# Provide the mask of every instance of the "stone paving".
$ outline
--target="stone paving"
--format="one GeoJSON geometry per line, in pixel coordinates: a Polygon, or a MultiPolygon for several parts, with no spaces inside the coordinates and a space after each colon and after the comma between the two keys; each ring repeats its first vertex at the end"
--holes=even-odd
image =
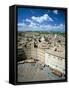
{"type": "Polygon", "coordinates": [[[25,63],[23,64],[18,64],[18,82],[24,82],[33,81],[37,81],[46,80],[44,81],[49,80],[61,80],[66,78],[63,77],[59,77],[52,73],[52,70],[48,67],[47,66],[43,67],[37,63],[25,63]]]}

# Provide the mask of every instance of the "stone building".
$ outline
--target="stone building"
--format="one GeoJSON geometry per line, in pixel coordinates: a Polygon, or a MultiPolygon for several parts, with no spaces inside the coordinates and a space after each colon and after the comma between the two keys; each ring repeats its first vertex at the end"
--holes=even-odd
{"type": "Polygon", "coordinates": [[[51,49],[49,49],[49,45],[48,44],[45,40],[43,36],[41,39],[41,40],[42,41],[37,43],[37,47],[34,47],[34,40],[32,40],[32,41],[27,43],[25,48],[24,46],[23,48],[27,57],[27,59],[30,59],[34,61],[35,60],[37,60],[39,64],[43,64],[48,66],[52,68],[53,69],[55,69],[59,71],[63,74],[65,74],[65,53],[62,47],[59,46],[58,48],[57,46],[55,51],[55,47],[51,49]]]}
{"type": "Polygon", "coordinates": [[[55,69],[59,71],[63,74],[65,74],[65,53],[63,52],[58,52],[51,50],[46,50],[45,55],[45,64],[52,68],[53,69],[55,69]]]}

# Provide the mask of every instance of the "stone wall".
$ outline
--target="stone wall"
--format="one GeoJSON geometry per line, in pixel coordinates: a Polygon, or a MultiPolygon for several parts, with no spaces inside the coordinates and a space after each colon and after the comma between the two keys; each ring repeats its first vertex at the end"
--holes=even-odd
{"type": "Polygon", "coordinates": [[[45,50],[44,49],[36,48],[24,48],[25,53],[27,57],[27,59],[33,58],[31,59],[37,59],[40,64],[44,64],[45,62],[45,50]]]}
{"type": "Polygon", "coordinates": [[[56,69],[65,74],[65,59],[64,58],[58,57],[54,55],[47,53],[45,53],[45,64],[48,65],[54,69],[56,69]]]}

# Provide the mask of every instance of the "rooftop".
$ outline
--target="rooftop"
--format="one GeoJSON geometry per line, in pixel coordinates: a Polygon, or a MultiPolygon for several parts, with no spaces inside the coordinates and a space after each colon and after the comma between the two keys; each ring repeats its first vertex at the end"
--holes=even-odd
{"type": "Polygon", "coordinates": [[[65,52],[64,51],[62,52],[55,51],[50,49],[46,49],[46,52],[53,55],[54,56],[60,57],[61,58],[65,58],[65,52]]]}

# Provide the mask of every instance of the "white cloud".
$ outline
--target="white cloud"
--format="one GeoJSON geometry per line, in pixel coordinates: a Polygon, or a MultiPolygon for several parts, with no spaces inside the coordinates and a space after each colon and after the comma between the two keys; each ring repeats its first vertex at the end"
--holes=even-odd
{"type": "Polygon", "coordinates": [[[44,14],[44,15],[39,17],[33,16],[32,15],[32,20],[37,21],[35,22],[41,23],[45,21],[53,21],[53,20],[48,14],[44,14]]]}
{"type": "MultiPolygon", "coordinates": [[[[60,23],[57,27],[57,29],[60,29],[61,30],[65,29],[65,25],[61,24],[60,23]]],[[[56,29],[56,26],[55,27],[56,29]]]]}
{"type": "Polygon", "coordinates": [[[58,14],[58,10],[53,10],[54,15],[55,14],[58,14]]]}
{"type": "MultiPolygon", "coordinates": [[[[24,23],[19,23],[18,26],[18,30],[23,31],[29,31],[29,30],[33,31],[31,30],[35,31],[39,30],[38,31],[42,30],[47,31],[52,31],[50,30],[55,31],[62,31],[60,30],[65,31],[65,25],[61,24],[58,25],[54,24],[56,25],[46,24],[41,24],[34,22],[31,20],[31,21],[27,26],[27,24],[23,22],[24,23]]],[[[30,21],[28,18],[27,21],[30,21]]]]}
{"type": "Polygon", "coordinates": [[[58,24],[60,25],[49,25],[45,26],[45,29],[49,30],[58,31],[63,30],[64,31],[65,30],[65,26],[62,24],[58,24]]]}
{"type": "Polygon", "coordinates": [[[29,19],[26,19],[26,22],[33,22],[29,19]]]}
{"type": "MultiPolygon", "coordinates": [[[[18,23],[18,30],[20,30],[24,31],[22,30],[26,31],[33,30],[34,31],[38,30],[38,31],[42,30],[47,31],[53,30],[51,31],[58,31],[63,30],[64,32],[65,28],[65,25],[61,24],[58,25],[54,24],[55,25],[44,23],[45,20],[46,22],[51,21],[52,23],[53,19],[47,14],[43,14],[45,15],[39,17],[33,16],[32,15],[31,19],[28,19],[28,18],[24,21],[29,22],[28,24],[24,22],[20,23],[18,23]]],[[[54,12],[58,12],[56,11],[54,10],[54,12]]]]}
{"type": "Polygon", "coordinates": [[[29,24],[29,27],[33,27],[36,26],[36,23],[32,22],[29,24]]]}
{"type": "Polygon", "coordinates": [[[18,23],[18,26],[24,26],[26,24],[22,22],[23,23],[18,23]]]}

